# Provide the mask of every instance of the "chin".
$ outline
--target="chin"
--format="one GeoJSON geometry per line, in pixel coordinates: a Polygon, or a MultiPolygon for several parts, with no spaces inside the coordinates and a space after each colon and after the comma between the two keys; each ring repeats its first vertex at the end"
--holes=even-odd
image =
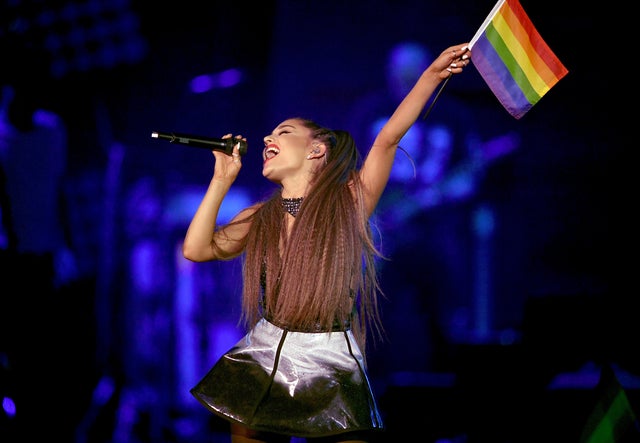
{"type": "Polygon", "coordinates": [[[279,178],[277,173],[272,169],[270,169],[264,168],[262,172],[263,177],[274,183],[279,184],[280,182],[280,178],[279,178]]]}

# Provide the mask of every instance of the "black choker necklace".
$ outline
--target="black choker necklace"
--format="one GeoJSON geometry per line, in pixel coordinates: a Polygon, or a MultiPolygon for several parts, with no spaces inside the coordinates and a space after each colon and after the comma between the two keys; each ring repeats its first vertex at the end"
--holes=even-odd
{"type": "Polygon", "coordinates": [[[300,197],[296,198],[281,198],[281,201],[283,209],[294,217],[296,217],[298,213],[304,197],[300,197]]]}

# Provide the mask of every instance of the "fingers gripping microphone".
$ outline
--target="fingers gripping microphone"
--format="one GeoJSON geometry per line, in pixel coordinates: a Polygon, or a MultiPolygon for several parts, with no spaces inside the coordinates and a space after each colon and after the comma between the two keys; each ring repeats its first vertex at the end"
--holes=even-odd
{"type": "Polygon", "coordinates": [[[234,146],[238,143],[240,143],[239,150],[239,155],[245,155],[247,151],[247,141],[232,138],[222,139],[176,133],[171,133],[154,131],[151,135],[152,138],[160,139],[179,144],[223,152],[228,155],[232,155],[234,146]]]}

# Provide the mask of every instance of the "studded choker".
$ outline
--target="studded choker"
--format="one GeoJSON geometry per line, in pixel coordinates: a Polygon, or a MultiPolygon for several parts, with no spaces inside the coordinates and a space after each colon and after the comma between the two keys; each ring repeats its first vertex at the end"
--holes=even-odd
{"type": "Polygon", "coordinates": [[[296,217],[298,213],[304,197],[300,197],[296,198],[281,198],[281,201],[283,209],[294,217],[296,217]]]}

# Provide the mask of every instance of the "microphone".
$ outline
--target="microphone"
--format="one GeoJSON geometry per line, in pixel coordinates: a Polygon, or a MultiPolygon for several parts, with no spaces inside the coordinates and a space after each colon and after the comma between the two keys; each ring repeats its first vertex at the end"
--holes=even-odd
{"type": "Polygon", "coordinates": [[[247,141],[230,138],[225,139],[219,138],[214,138],[176,133],[172,133],[155,131],[151,133],[151,138],[162,139],[168,141],[171,143],[175,143],[222,152],[228,155],[232,155],[234,146],[240,142],[239,151],[239,155],[245,155],[247,151],[247,141]]]}

